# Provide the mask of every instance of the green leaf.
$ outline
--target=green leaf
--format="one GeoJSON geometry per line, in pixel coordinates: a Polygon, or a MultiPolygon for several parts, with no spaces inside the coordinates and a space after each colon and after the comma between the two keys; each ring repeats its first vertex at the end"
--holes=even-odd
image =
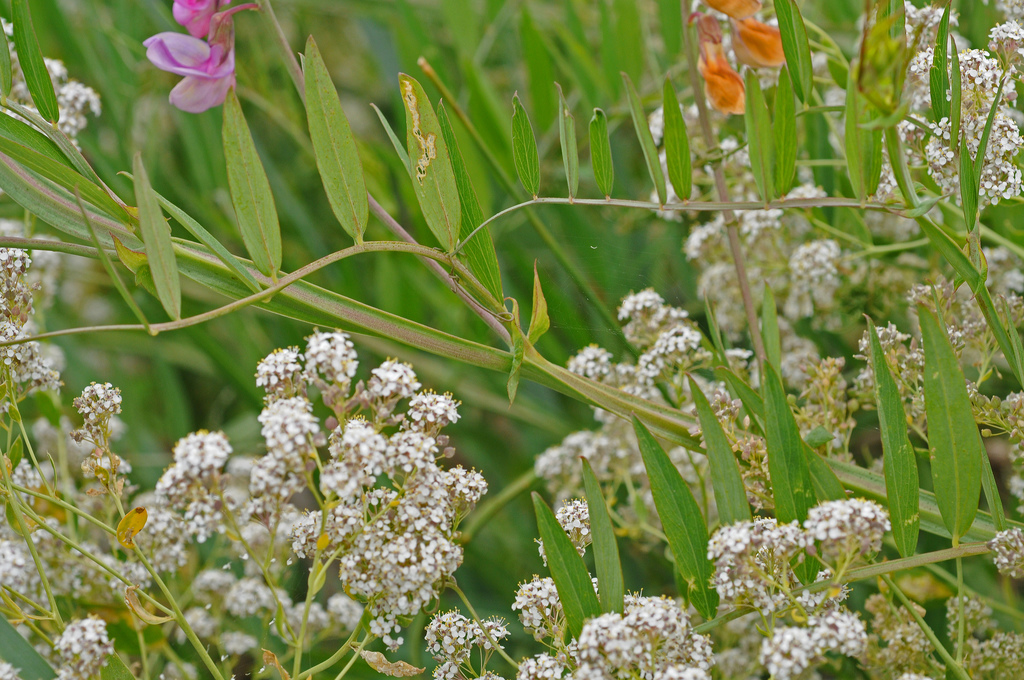
{"type": "Polygon", "coordinates": [[[541,285],[536,263],[535,261],[534,268],[533,303],[530,324],[528,334],[528,340],[531,345],[535,344],[547,331],[550,327],[547,304],[541,285]]]}
{"type": "Polygon", "coordinates": [[[512,133],[514,163],[519,179],[529,194],[534,198],[538,197],[540,180],[540,169],[538,152],[534,132],[527,113],[522,106],[517,93],[514,93],[513,100],[512,133]]]}
{"type": "Polygon", "coordinates": [[[461,252],[464,256],[471,271],[494,297],[496,302],[501,303],[503,296],[500,269],[490,232],[486,229],[476,231],[484,219],[482,210],[471,180],[470,174],[460,150],[455,134],[443,103],[439,102],[437,116],[449,153],[458,189],[462,214],[459,239],[465,239],[475,232],[474,236],[464,244],[461,252]]]}
{"type": "Polygon", "coordinates": [[[133,162],[133,170],[136,199],[138,205],[140,229],[142,238],[158,297],[164,309],[171,318],[176,320],[180,319],[181,302],[180,283],[170,231],[148,179],[141,157],[141,153],[136,153],[133,162]]]}
{"type": "Polygon", "coordinates": [[[773,179],[774,151],[770,115],[756,73],[749,69],[746,74],[746,107],[744,115],[751,168],[761,198],[766,203],[772,200],[774,187],[773,179]]]}
{"type": "Polygon", "coordinates": [[[11,466],[16,468],[23,456],[24,452],[24,443],[19,434],[9,449],[8,456],[11,466]]]}
{"type": "Polygon", "coordinates": [[[24,680],[50,680],[56,677],[56,673],[43,658],[25,638],[21,636],[6,618],[0,616],[0,657],[20,670],[18,676],[24,680]]]}
{"type": "Polygon", "coordinates": [[[392,144],[395,150],[407,171],[411,173],[411,168],[408,153],[400,140],[381,110],[375,104],[371,103],[370,106],[374,109],[392,144]]]}
{"type": "Polygon", "coordinates": [[[758,422],[763,422],[765,414],[764,402],[761,396],[733,371],[721,365],[713,371],[716,378],[728,384],[730,390],[743,404],[744,408],[752,418],[751,426],[756,430],[760,427],[758,422]]]}
{"type": "Polygon", "coordinates": [[[852,186],[857,197],[862,201],[874,194],[877,189],[881,174],[882,162],[882,130],[878,128],[865,129],[864,124],[871,119],[868,109],[869,105],[857,88],[852,87],[847,90],[845,117],[845,145],[847,166],[852,186]]]}
{"type": "Polygon", "coordinates": [[[703,617],[710,619],[714,617],[718,607],[719,595],[709,584],[714,569],[707,555],[708,532],[706,524],[691,490],[665,451],[642,422],[634,415],[633,423],[642,457],[650,482],[653,499],[678,570],[688,584],[688,599],[703,617]]]}
{"type": "Polygon", "coordinates": [[[232,89],[224,104],[223,141],[229,188],[241,235],[249,255],[260,272],[274,280],[281,266],[282,250],[280,227],[275,203],[266,173],[261,162],[237,97],[232,89]]]}
{"type": "Polygon", "coordinates": [[[9,45],[6,33],[0,29],[0,92],[5,97],[9,97],[13,84],[13,78],[11,57],[9,45]]]}
{"type": "MultiPolygon", "coordinates": [[[[842,500],[847,498],[843,485],[837,476],[831,469],[825,459],[813,451],[807,444],[803,443],[802,447],[808,466],[814,492],[818,501],[837,500],[842,500]]],[[[815,572],[811,571],[809,576],[813,577],[815,572]]]]}
{"type": "Polygon", "coordinates": [[[678,100],[670,79],[666,78],[663,89],[664,135],[664,148],[666,156],[668,175],[676,195],[683,201],[689,200],[692,190],[692,172],[690,150],[686,125],[682,115],[678,100]]]}
{"type": "Polygon", "coordinates": [[[789,69],[784,66],[781,71],[775,95],[773,125],[773,130],[775,153],[775,194],[784,196],[792,186],[796,173],[796,160],[797,150],[795,101],[789,69]]]}
{"type": "Polygon", "coordinates": [[[607,118],[603,110],[596,107],[589,126],[591,160],[596,182],[600,191],[606,198],[610,198],[614,183],[614,171],[611,153],[607,122],[607,118]]]}
{"type": "Polygon", "coordinates": [[[630,77],[625,71],[621,75],[625,86],[634,127],[641,146],[650,176],[654,183],[660,204],[664,205],[667,200],[667,192],[666,183],[659,156],[642,103],[630,77]]]}
{"type": "Polygon", "coordinates": [[[833,435],[824,427],[820,425],[807,433],[803,438],[806,444],[813,449],[815,449],[828,443],[834,439],[833,435]]]}
{"type": "Polygon", "coordinates": [[[795,0],[776,0],[775,7],[786,63],[793,76],[793,89],[801,102],[810,105],[813,85],[811,55],[804,22],[795,0]]]}
{"type": "Polygon", "coordinates": [[[401,93],[407,116],[407,147],[410,160],[413,186],[427,224],[446,252],[450,252],[454,247],[460,234],[461,210],[458,191],[448,151],[435,114],[421,85],[413,78],[405,74],[399,74],[401,93]]]}
{"type": "Polygon", "coordinates": [[[600,615],[601,607],[585,564],[551,510],[536,491],[532,496],[540,537],[543,543],[549,569],[565,614],[568,630],[575,639],[579,637],[586,619],[600,615]]]}
{"type": "MultiPolygon", "coordinates": [[[[639,80],[643,74],[647,52],[638,0],[612,0],[614,39],[612,43],[613,48],[618,52],[618,60],[617,69],[626,72],[633,80],[639,80]]],[[[610,80],[614,80],[614,73],[609,73],[610,80]]]]}
{"type": "Polygon", "coordinates": [[[57,99],[49,73],[46,68],[43,56],[34,29],[28,0],[13,0],[11,4],[15,47],[18,54],[19,63],[34,105],[44,119],[55,124],[59,119],[59,109],[57,99]]]}
{"type": "Polygon", "coordinates": [[[304,63],[306,104],[309,132],[322,182],[334,215],[345,230],[357,243],[361,243],[368,219],[368,202],[362,166],[348,121],[341,106],[337,92],[312,35],[307,40],[304,63]]]}
{"type": "Polygon", "coordinates": [[[809,464],[795,419],[790,409],[779,375],[769,362],[766,367],[763,385],[767,451],[773,494],[776,505],[776,515],[780,523],[787,523],[796,520],[803,521],[816,499],[809,464]]]}
{"type": "Polygon", "coordinates": [[[949,73],[947,61],[947,50],[949,34],[949,22],[952,2],[947,2],[938,29],[933,55],[932,65],[929,76],[930,94],[932,110],[936,121],[949,117],[950,111],[950,103],[945,99],[949,88],[949,73]]]}
{"type": "Polygon", "coordinates": [[[715,416],[707,399],[691,376],[689,380],[692,395],[701,427],[705,449],[709,464],[716,505],[722,526],[741,521],[749,521],[752,517],[739,466],[721,424],[715,416]]]}
{"type": "Polygon", "coordinates": [[[520,328],[520,318],[518,302],[512,297],[512,310],[513,322],[511,326],[512,352],[511,366],[506,385],[510,405],[514,402],[520,379],[520,375],[525,355],[525,339],[520,328]]]}
{"type": "Polygon", "coordinates": [[[547,45],[535,26],[528,9],[524,3],[520,24],[520,37],[522,45],[522,54],[527,72],[529,100],[537,123],[541,130],[546,130],[552,123],[557,104],[551,89],[551,84],[556,79],[547,45]]]}
{"type": "Polygon", "coordinates": [[[682,14],[678,0],[658,0],[658,24],[665,50],[665,56],[670,58],[679,54],[682,42],[681,38],[683,29],[682,14]]]}
{"type": "Polygon", "coordinates": [[[16,143],[20,144],[72,169],[73,167],[58,145],[42,133],[24,122],[9,115],[0,116],[0,136],[16,143]]]}
{"type": "MultiPolygon", "coordinates": [[[[949,108],[950,128],[950,144],[955,152],[960,146],[960,132],[962,112],[962,98],[961,71],[958,51],[956,48],[954,39],[950,36],[950,50],[951,66],[949,75],[950,99],[949,108]]],[[[998,102],[995,102],[991,109],[998,109],[998,102]]]]}
{"type": "Polygon", "coordinates": [[[566,101],[560,84],[555,83],[559,96],[559,122],[560,144],[567,181],[569,198],[573,199],[576,195],[579,183],[578,152],[575,129],[575,121],[566,101]]]}
{"type": "Polygon", "coordinates": [[[136,680],[135,677],[117,653],[108,657],[106,665],[102,668],[100,674],[101,680],[136,680]]]}
{"type": "Polygon", "coordinates": [[[622,613],[624,609],[624,583],[621,563],[614,530],[602,490],[590,464],[586,458],[581,458],[584,484],[589,513],[595,566],[597,574],[600,604],[603,613],[617,612],[622,613]]]}
{"type": "Polygon", "coordinates": [[[762,304],[761,331],[766,357],[777,372],[781,372],[781,343],[775,299],[770,287],[766,285],[764,289],[762,304]]]}
{"type": "Polygon", "coordinates": [[[924,390],[933,483],[943,521],[956,543],[970,528],[978,508],[981,488],[982,456],[987,456],[973,416],[964,377],[945,331],[934,314],[924,306],[918,305],[918,312],[925,355],[924,390]]]}

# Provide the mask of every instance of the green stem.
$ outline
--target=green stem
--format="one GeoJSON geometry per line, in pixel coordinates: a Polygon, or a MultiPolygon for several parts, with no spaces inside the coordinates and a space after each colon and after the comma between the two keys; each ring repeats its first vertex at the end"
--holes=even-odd
{"type": "MultiPolygon", "coordinates": [[[[304,680],[330,668],[344,657],[344,655],[350,651],[357,635],[370,618],[368,610],[364,610],[363,616],[346,641],[331,657],[299,674],[295,678],[295,680],[304,680]]],[[[372,636],[368,633],[359,647],[361,649],[372,636]]]]}
{"type": "Polygon", "coordinates": [[[352,656],[336,677],[335,680],[340,680],[344,677],[354,664],[367,644],[373,639],[374,639],[372,635],[368,634],[366,636],[353,651],[352,656]]]}
{"type": "Polygon", "coordinates": [[[956,560],[957,584],[958,625],[956,655],[956,660],[958,665],[962,665],[964,654],[964,649],[966,630],[966,620],[964,612],[965,605],[962,558],[958,556],[956,560]]]}
{"type": "Polygon", "coordinates": [[[953,675],[961,680],[972,680],[963,668],[948,652],[938,639],[936,635],[916,610],[914,603],[904,594],[888,575],[882,577],[884,581],[894,593],[917,623],[936,651],[946,664],[948,671],[952,671],[953,675]]]}
{"type": "Polygon", "coordinates": [[[449,582],[447,587],[456,593],[469,611],[474,621],[483,633],[487,640],[503,659],[510,664],[513,668],[518,670],[519,664],[513,660],[493,638],[480,618],[475,609],[461,589],[454,582],[449,582]]]}

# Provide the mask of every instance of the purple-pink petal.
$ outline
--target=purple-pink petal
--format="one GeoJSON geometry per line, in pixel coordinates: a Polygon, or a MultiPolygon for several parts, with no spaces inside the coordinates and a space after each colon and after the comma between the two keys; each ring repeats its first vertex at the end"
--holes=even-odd
{"type": "Polygon", "coordinates": [[[229,3],[224,0],[174,0],[172,11],[175,20],[187,29],[192,36],[199,38],[205,37],[208,33],[210,28],[210,21],[215,12],[221,7],[229,3]]]}
{"type": "Polygon", "coordinates": [[[235,85],[235,77],[233,72],[225,77],[212,79],[189,76],[185,78],[172,89],[169,98],[171,104],[183,111],[191,113],[200,113],[223,103],[230,88],[235,85]]]}
{"type": "Polygon", "coordinates": [[[234,71],[234,51],[224,55],[222,46],[212,47],[203,40],[179,33],[165,32],[151,37],[143,43],[147,50],[147,58],[158,68],[178,75],[211,78],[223,78],[234,71]]]}

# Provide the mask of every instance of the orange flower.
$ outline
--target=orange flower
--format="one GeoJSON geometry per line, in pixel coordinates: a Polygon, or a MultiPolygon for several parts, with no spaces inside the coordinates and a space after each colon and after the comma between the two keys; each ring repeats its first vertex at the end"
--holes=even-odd
{"type": "Polygon", "coordinates": [[[762,4],[761,0],[705,0],[705,3],[712,8],[725,14],[734,19],[744,19],[753,15],[762,8],[762,4]]]}
{"type": "Polygon", "coordinates": [[[739,20],[732,19],[733,33],[733,50],[737,59],[741,63],[751,67],[758,68],[768,67],[777,68],[786,62],[779,29],[751,18],[739,20]]]}
{"type": "Polygon", "coordinates": [[[723,113],[741,115],[745,110],[745,89],[744,82],[728,61],[722,47],[722,34],[717,20],[712,16],[695,13],[691,18],[691,22],[696,20],[699,43],[699,55],[698,68],[705,81],[705,94],[712,107],[723,113]]]}

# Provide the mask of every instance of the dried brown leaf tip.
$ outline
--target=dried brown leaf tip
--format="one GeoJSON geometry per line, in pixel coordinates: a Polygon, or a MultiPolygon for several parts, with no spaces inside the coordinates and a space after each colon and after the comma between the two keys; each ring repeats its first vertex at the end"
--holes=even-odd
{"type": "Polygon", "coordinates": [[[375,670],[391,677],[409,677],[417,675],[424,672],[426,668],[418,668],[406,662],[402,661],[392,662],[388,661],[384,655],[378,652],[366,651],[362,651],[361,655],[368,665],[375,670]]]}

